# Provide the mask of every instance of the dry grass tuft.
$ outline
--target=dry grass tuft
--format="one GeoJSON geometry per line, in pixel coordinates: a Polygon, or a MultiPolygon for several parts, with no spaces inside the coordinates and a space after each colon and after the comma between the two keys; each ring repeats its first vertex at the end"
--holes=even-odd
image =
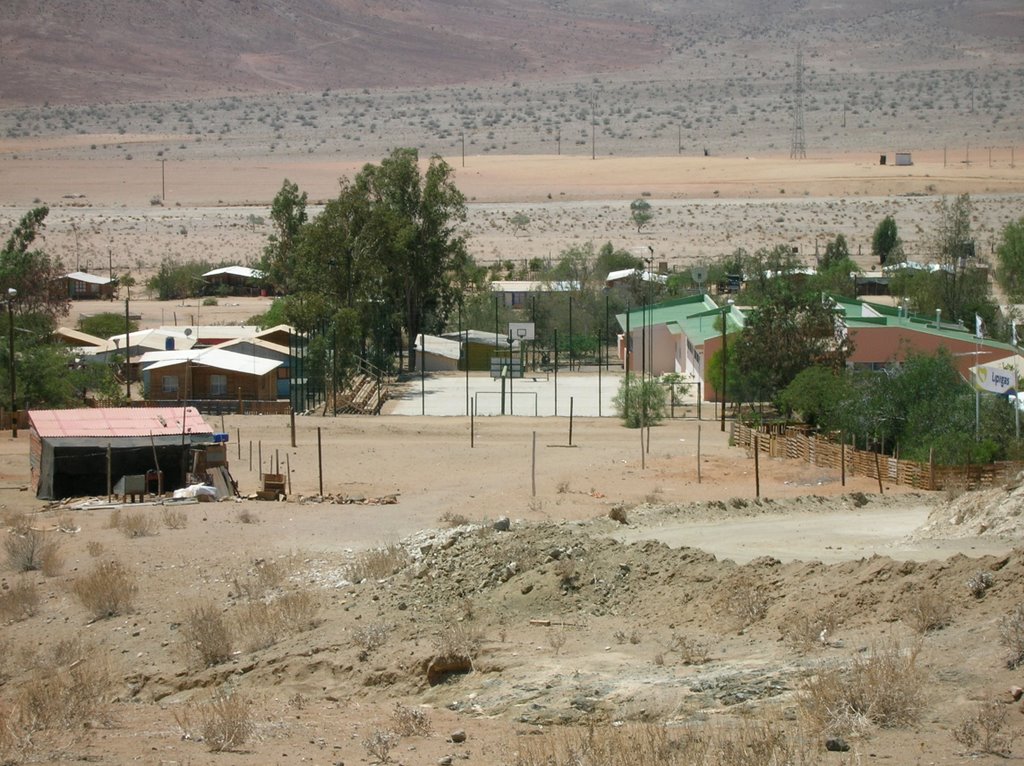
{"type": "Polygon", "coordinates": [[[218,691],[207,703],[192,703],[175,712],[174,717],[185,738],[203,741],[211,752],[237,751],[256,734],[256,726],[252,711],[252,702],[241,694],[218,691]]]}
{"type": "Polygon", "coordinates": [[[406,706],[396,701],[392,711],[392,719],[396,733],[403,737],[416,736],[426,736],[430,734],[432,729],[431,721],[425,711],[420,708],[406,706]]]}
{"type": "Polygon", "coordinates": [[[398,734],[393,731],[385,729],[375,729],[367,738],[362,741],[363,746],[369,755],[373,758],[375,763],[385,764],[391,762],[390,754],[392,749],[399,744],[400,738],[398,734]]]}
{"type": "Polygon", "coordinates": [[[784,642],[800,654],[806,654],[814,649],[827,645],[829,637],[833,635],[837,627],[837,622],[830,609],[821,613],[812,615],[802,612],[797,612],[788,616],[780,629],[784,642]]]}
{"type": "Polygon", "coordinates": [[[948,599],[940,594],[929,591],[921,591],[912,597],[904,612],[904,620],[918,635],[942,629],[951,622],[951,607],[948,599]]]}
{"type": "Polygon", "coordinates": [[[771,764],[784,764],[788,766],[809,766],[818,762],[802,739],[773,721],[752,721],[733,726],[722,724],[670,729],[658,723],[642,723],[617,726],[593,726],[586,728],[557,728],[535,737],[521,737],[510,749],[512,766],[664,766],[767,766],[771,764]]]}
{"type": "Polygon", "coordinates": [[[73,585],[73,592],[94,620],[108,618],[131,611],[138,588],[136,577],[134,572],[116,560],[99,563],[92,572],[79,578],[73,585]]]}
{"type": "Polygon", "coordinates": [[[140,511],[119,512],[114,525],[122,534],[131,539],[156,535],[159,531],[159,522],[154,515],[140,511]]]}
{"type": "Polygon", "coordinates": [[[162,510],[161,515],[162,522],[165,527],[172,530],[183,529],[187,527],[188,521],[188,515],[184,510],[165,506],[162,510]]]}
{"type": "Polygon", "coordinates": [[[972,754],[990,754],[1007,757],[1011,754],[1013,741],[1020,734],[1016,729],[1005,730],[1008,714],[1008,707],[1001,703],[992,701],[978,703],[975,708],[956,725],[951,735],[972,754]]]}
{"type": "Polygon", "coordinates": [[[6,590],[0,593],[0,622],[15,622],[24,620],[33,616],[37,613],[40,601],[38,590],[35,584],[26,580],[18,580],[6,590]]]}
{"type": "Polygon", "coordinates": [[[1003,617],[1000,623],[1000,642],[1010,651],[1005,664],[1010,670],[1024,664],[1024,603],[1019,603],[1008,614],[1003,617]]]}
{"type": "Polygon", "coordinates": [[[284,595],[268,603],[260,601],[246,603],[235,617],[233,633],[249,652],[267,648],[275,644],[288,634],[304,631],[314,627],[319,606],[314,596],[305,590],[284,595]]]}
{"type": "Polygon", "coordinates": [[[445,624],[436,637],[434,643],[434,652],[436,656],[449,659],[465,659],[473,663],[483,643],[483,636],[480,629],[457,622],[445,624]]]}
{"type": "Polygon", "coordinates": [[[3,542],[9,565],[17,572],[40,571],[47,576],[53,576],[59,573],[64,562],[60,553],[60,542],[53,534],[29,528],[20,531],[13,529],[3,542]]]}
{"type": "Polygon", "coordinates": [[[766,585],[751,578],[743,577],[730,585],[726,603],[726,608],[729,614],[733,616],[743,629],[762,620],[767,615],[770,604],[769,590],[766,585]]]}
{"type": "Polygon", "coordinates": [[[391,576],[402,570],[409,562],[408,552],[398,544],[391,543],[381,547],[365,551],[357,555],[355,559],[347,568],[347,578],[353,582],[360,582],[364,580],[380,580],[391,576]]]}
{"type": "Polygon", "coordinates": [[[828,735],[844,735],[860,733],[871,727],[893,728],[912,724],[918,720],[924,704],[923,673],[917,663],[920,646],[904,649],[896,641],[855,658],[850,666],[825,668],[807,682],[799,698],[800,709],[814,728],[828,735]]]}
{"type": "Polygon", "coordinates": [[[273,591],[281,587],[293,572],[295,568],[294,558],[289,556],[281,559],[256,559],[251,567],[241,575],[236,575],[233,579],[233,589],[236,596],[245,598],[249,600],[258,600],[263,598],[273,591]]]}
{"type": "Polygon", "coordinates": [[[211,667],[227,661],[231,658],[234,644],[234,638],[230,623],[222,610],[209,603],[192,606],[186,613],[182,621],[181,630],[186,650],[202,667],[211,667]]]}

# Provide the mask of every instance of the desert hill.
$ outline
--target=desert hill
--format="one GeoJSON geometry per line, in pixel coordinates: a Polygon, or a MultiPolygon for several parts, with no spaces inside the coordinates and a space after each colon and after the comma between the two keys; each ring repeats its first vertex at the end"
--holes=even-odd
{"type": "Polygon", "coordinates": [[[862,70],[945,68],[978,69],[1011,65],[1020,52],[1021,7],[1011,0],[988,0],[970,3],[929,0],[895,4],[886,2],[832,3],[816,0],[638,3],[539,0],[525,3],[503,0],[469,3],[420,0],[366,3],[355,0],[189,0],[173,3],[139,3],[132,0],[69,3],[58,0],[9,0],[0,7],[0,65],[5,73],[0,89],[0,101],[8,104],[85,103],[203,97],[227,94],[433,85],[557,77],[659,69],[684,77],[704,74],[722,58],[753,56],[764,60],[789,61],[796,45],[826,50],[837,65],[862,70]]]}

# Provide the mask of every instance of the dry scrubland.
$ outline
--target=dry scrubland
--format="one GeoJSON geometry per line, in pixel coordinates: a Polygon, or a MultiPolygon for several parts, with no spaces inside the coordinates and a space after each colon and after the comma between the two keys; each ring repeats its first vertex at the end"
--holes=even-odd
{"type": "MultiPolygon", "coordinates": [[[[976,537],[994,503],[1021,505],[1020,491],[998,490],[983,503],[952,505],[887,485],[884,497],[872,493],[873,480],[852,477],[845,488],[831,472],[778,460],[762,461],[762,500],[753,498],[751,462],[706,423],[701,484],[694,463],[696,422],[676,422],[656,428],[644,468],[632,438],[611,420],[578,422],[574,450],[562,446],[564,424],[552,419],[483,419],[471,450],[464,419],[300,418],[297,449],[288,447],[287,418],[227,418],[224,426],[293,468],[293,496],[284,503],[242,502],[91,510],[41,506],[17,490],[26,480],[22,443],[0,440],[3,555],[0,670],[5,716],[17,700],[19,715],[0,719],[0,752],[9,757],[160,763],[374,762],[524,764],[857,764],[871,758],[915,764],[1002,763],[1022,720],[1005,689],[1019,679],[1022,621],[1014,607],[1024,599],[1024,560],[1012,547],[1020,529],[1004,524],[998,536],[976,537]],[[866,532],[908,514],[956,529],[918,539],[872,539],[839,523],[821,540],[802,539],[803,561],[760,556],[734,561],[656,541],[664,529],[718,522],[707,547],[729,546],[730,527],[751,522],[860,515],[866,532]],[[329,503],[316,502],[315,432],[323,428],[329,503]],[[528,486],[530,430],[539,430],[541,458],[535,497],[528,486]],[[826,752],[826,737],[843,736],[849,752],[826,752]],[[930,561],[927,549],[970,554],[930,561]],[[365,504],[395,494],[394,505],[365,504]],[[443,458],[445,482],[435,478],[443,458]]],[[[233,443],[230,456],[244,490],[254,487],[255,473],[233,443]]]]}
{"type": "MultiPolygon", "coordinates": [[[[836,475],[783,461],[763,461],[762,500],[752,498],[752,463],[707,424],[702,483],[696,482],[694,422],[655,428],[652,452],[641,468],[635,436],[609,419],[578,423],[575,449],[562,446],[566,424],[553,419],[481,419],[474,450],[463,418],[300,419],[299,449],[290,450],[284,418],[228,418],[225,427],[291,468],[290,501],[84,510],[44,506],[27,496],[27,440],[0,439],[0,759],[197,764],[398,762],[533,765],[1004,763],[1024,720],[1006,689],[1022,681],[1024,564],[1019,548],[1021,492],[999,487],[993,496],[925,497],[858,477],[841,488],[836,475]],[[300,501],[316,493],[315,427],[324,427],[328,503],[300,501]],[[529,445],[533,429],[542,445],[537,495],[529,492],[529,445]],[[752,556],[735,553],[752,528],[765,530],[752,556]],[[842,735],[850,750],[828,753],[825,738],[842,735]],[[908,517],[928,524],[908,539],[908,517]],[[395,494],[397,505],[366,504],[395,494]]],[[[379,60],[386,48],[349,37],[370,88],[347,80],[355,70],[294,3],[295,39],[258,38],[275,55],[251,55],[238,40],[206,37],[235,29],[165,3],[143,9],[104,0],[68,28],[88,39],[74,92],[52,90],[68,78],[43,35],[12,34],[10,62],[30,62],[0,85],[0,231],[37,203],[51,205],[44,246],[71,268],[148,277],[163,259],[252,263],[267,239],[269,202],[286,177],[321,202],[336,193],[338,180],[400,145],[447,157],[469,202],[470,250],[480,262],[548,257],[586,241],[647,249],[675,266],[729,252],[791,242],[810,258],[816,246],[843,232],[863,267],[877,221],[892,213],[912,257],[925,257],[939,196],[971,193],[979,251],[988,255],[1003,224],[1020,217],[1024,192],[1024,62],[1017,37],[1019,7],[992,1],[956,5],[677,3],[638,10],[587,2],[588,24],[566,22],[576,3],[510,9],[491,3],[459,16],[461,47],[419,16],[429,4],[406,4],[385,21],[419,31],[402,60],[379,60]],[[790,160],[795,48],[804,45],[807,160],[790,160]],[[136,30],[185,28],[168,59],[136,30]],[[628,201],[649,197],[656,218],[641,234],[629,224],[628,201]],[[879,167],[878,154],[913,151],[913,168],[879,167]],[[423,87],[379,88],[410,72],[423,87]],[[508,220],[519,211],[531,218],[526,231],[514,231],[508,220]],[[516,49],[527,28],[547,33],[516,49]],[[227,55],[215,65],[188,50],[227,55]],[[473,19],[495,36],[481,44],[473,19]]],[[[145,324],[238,321],[266,307],[267,300],[241,298],[214,305],[137,302],[145,324]]],[[[259,469],[232,449],[233,472],[251,492],[259,469]]],[[[57,5],[41,3],[23,18],[44,25],[57,5]]],[[[107,306],[77,304],[74,315],[107,306]]]]}

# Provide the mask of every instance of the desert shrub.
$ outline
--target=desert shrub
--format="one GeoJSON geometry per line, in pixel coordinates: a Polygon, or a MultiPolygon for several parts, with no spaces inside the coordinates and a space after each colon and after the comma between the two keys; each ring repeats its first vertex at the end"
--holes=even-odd
{"type": "Polygon", "coordinates": [[[647,723],[581,728],[553,727],[551,731],[535,737],[520,737],[509,749],[511,756],[508,762],[513,766],[661,766],[764,766],[768,764],[785,764],[789,766],[809,766],[817,761],[801,739],[773,720],[744,722],[738,725],[719,724],[671,729],[661,724],[647,723]]]}
{"type": "Polygon", "coordinates": [[[30,530],[31,526],[29,518],[25,513],[18,511],[5,511],[2,518],[4,526],[11,530],[15,534],[25,534],[30,530]]]}
{"type": "Polygon", "coordinates": [[[6,590],[0,593],[0,622],[19,621],[27,619],[35,615],[39,607],[40,597],[36,585],[25,580],[18,580],[6,590]]]}
{"type": "Polygon", "coordinates": [[[990,701],[980,703],[953,728],[952,735],[956,741],[964,746],[970,753],[992,754],[1005,757],[1010,755],[1013,742],[1018,732],[1014,730],[1005,731],[1008,712],[1007,706],[998,702],[990,701]]]}
{"type": "Polygon", "coordinates": [[[623,630],[616,630],[613,634],[613,638],[617,644],[623,644],[628,643],[634,645],[641,643],[641,636],[639,630],[634,628],[628,633],[623,630]]]}
{"type": "Polygon", "coordinates": [[[247,571],[233,578],[233,589],[236,596],[254,600],[262,599],[269,593],[282,586],[287,579],[294,570],[294,563],[292,557],[278,559],[256,559],[247,571]]]}
{"type": "Polygon", "coordinates": [[[398,745],[400,739],[399,735],[390,730],[384,729],[375,729],[367,738],[362,741],[363,746],[369,755],[374,759],[376,763],[389,763],[391,750],[398,745]]]}
{"type": "Polygon", "coordinates": [[[967,582],[967,587],[972,596],[979,598],[983,597],[988,590],[994,584],[994,579],[991,572],[983,571],[977,571],[967,582]]]}
{"type": "Polygon", "coordinates": [[[62,563],[59,540],[50,533],[28,528],[22,532],[12,531],[3,542],[9,565],[17,572],[40,571],[45,575],[52,576],[59,573],[62,563]]]}
{"type": "Polygon", "coordinates": [[[254,651],[274,645],[285,635],[306,630],[316,625],[316,616],[319,606],[312,595],[304,590],[284,595],[270,602],[255,601],[245,604],[235,617],[235,627],[234,634],[245,646],[248,651],[254,651]]]}
{"type": "Polygon", "coordinates": [[[435,637],[434,650],[436,656],[451,659],[466,659],[472,662],[478,654],[483,641],[483,636],[479,629],[468,626],[463,623],[454,622],[445,624],[435,637]]]}
{"type": "Polygon", "coordinates": [[[388,544],[381,547],[361,552],[347,568],[347,578],[353,582],[360,582],[364,580],[377,580],[389,577],[397,573],[409,563],[409,557],[407,551],[401,546],[397,544],[388,544]]]}
{"type": "Polygon", "coordinates": [[[130,539],[156,535],[159,530],[159,522],[153,515],[140,511],[128,511],[119,513],[116,523],[116,528],[124,535],[130,539]]]}
{"type": "Polygon", "coordinates": [[[726,602],[726,609],[740,624],[741,628],[745,628],[761,620],[766,616],[770,604],[768,588],[764,584],[749,578],[741,578],[730,586],[726,602]]]}
{"type": "Polygon", "coordinates": [[[914,595],[906,606],[904,613],[904,621],[916,632],[921,634],[937,630],[947,626],[951,619],[951,608],[948,600],[940,594],[928,591],[921,591],[914,595]]]}
{"type": "Polygon", "coordinates": [[[608,518],[621,524],[628,524],[627,512],[624,505],[619,504],[612,507],[608,513],[608,518]]]}
{"type": "Polygon", "coordinates": [[[568,587],[572,586],[577,575],[577,566],[575,560],[567,556],[563,556],[554,562],[553,567],[553,572],[562,587],[568,587]]]}
{"type": "Polygon", "coordinates": [[[87,551],[91,557],[100,557],[105,551],[105,547],[102,542],[93,540],[88,542],[86,546],[87,551]]]}
{"type": "Polygon", "coordinates": [[[186,512],[180,509],[172,508],[165,506],[161,513],[161,518],[165,527],[172,530],[183,529],[188,525],[188,516],[186,512]]]}
{"type": "Polygon", "coordinates": [[[225,752],[239,749],[256,734],[256,726],[252,711],[252,703],[245,696],[238,693],[231,693],[221,690],[214,694],[210,701],[192,703],[175,712],[175,719],[185,738],[202,740],[211,752],[225,752]]]}
{"type": "Polygon", "coordinates": [[[181,628],[186,651],[204,667],[210,667],[227,661],[231,658],[234,642],[230,624],[221,610],[209,603],[195,605],[187,611],[182,621],[181,628]]]}
{"type": "Polygon", "coordinates": [[[627,428],[635,428],[658,424],[664,419],[666,412],[666,390],[654,380],[642,380],[635,375],[623,379],[613,401],[616,412],[627,428]]]}
{"type": "Polygon", "coordinates": [[[697,665],[704,664],[708,661],[710,652],[708,646],[702,642],[687,636],[676,634],[670,640],[668,651],[678,653],[681,661],[684,665],[697,665]]]}
{"type": "Polygon", "coordinates": [[[440,521],[449,527],[457,527],[470,524],[470,520],[464,514],[447,511],[440,516],[440,521]]]}
{"type": "Polygon", "coordinates": [[[923,673],[917,664],[919,647],[904,649],[896,641],[855,658],[850,666],[825,668],[806,683],[799,696],[800,707],[808,721],[817,729],[827,734],[840,735],[862,732],[871,726],[890,728],[909,725],[918,720],[923,707],[923,673]]]}
{"type": "Polygon", "coordinates": [[[79,578],[73,585],[73,592],[94,619],[102,619],[125,613],[131,610],[138,588],[135,575],[132,571],[116,560],[99,563],[92,572],[79,578]]]}
{"type": "Polygon", "coordinates": [[[999,626],[1000,640],[1003,646],[1010,651],[1006,661],[1007,668],[1013,669],[1024,663],[1024,602],[1017,605],[1006,615],[1002,619],[999,626]]]}
{"type": "Polygon", "coordinates": [[[377,621],[354,628],[352,635],[354,644],[361,649],[361,659],[376,649],[386,644],[391,632],[391,627],[387,622],[377,621]]]}
{"type": "Polygon", "coordinates": [[[432,727],[431,721],[425,711],[420,708],[406,706],[396,702],[393,708],[391,717],[394,725],[395,732],[401,736],[425,736],[430,734],[432,727]]]}
{"type": "Polygon", "coordinates": [[[16,711],[15,728],[24,734],[50,729],[76,729],[88,721],[112,722],[112,714],[108,698],[113,682],[104,653],[95,646],[75,640],[60,643],[33,658],[28,679],[20,685],[14,699],[14,707],[16,711]]]}
{"type": "Polygon", "coordinates": [[[837,625],[836,620],[830,609],[820,614],[810,615],[803,612],[798,612],[787,615],[781,627],[781,631],[784,642],[796,651],[802,654],[806,654],[815,648],[827,644],[828,637],[835,632],[837,625]]]}

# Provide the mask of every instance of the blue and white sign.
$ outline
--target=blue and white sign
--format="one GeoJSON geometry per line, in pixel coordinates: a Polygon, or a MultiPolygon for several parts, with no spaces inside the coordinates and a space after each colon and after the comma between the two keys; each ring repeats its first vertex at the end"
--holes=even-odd
{"type": "Polygon", "coordinates": [[[979,365],[975,370],[976,386],[982,390],[998,394],[1005,394],[1016,388],[1016,372],[1012,369],[1008,370],[992,365],[979,365]]]}

